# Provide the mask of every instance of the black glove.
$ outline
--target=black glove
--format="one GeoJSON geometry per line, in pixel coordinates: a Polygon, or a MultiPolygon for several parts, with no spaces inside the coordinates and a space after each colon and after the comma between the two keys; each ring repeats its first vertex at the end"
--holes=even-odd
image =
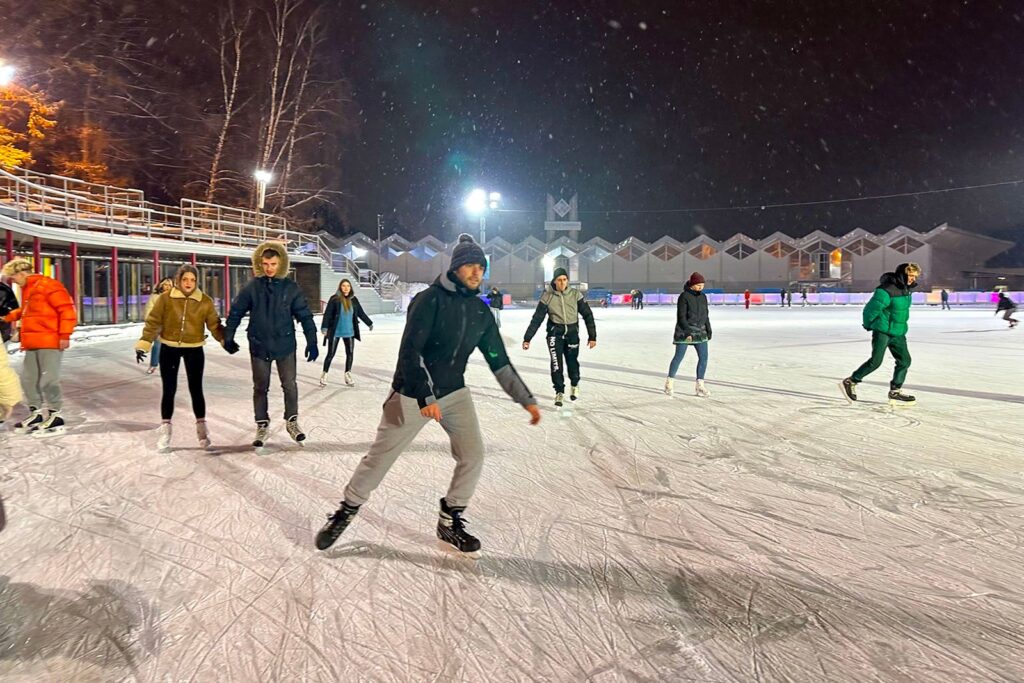
{"type": "Polygon", "coordinates": [[[322,345],[325,346],[329,345],[328,344],[328,337],[325,331],[324,333],[322,345]]]}
{"type": "Polygon", "coordinates": [[[136,360],[137,364],[143,363],[146,359],[147,352],[140,349],[135,349],[136,356],[136,360]]]}
{"type": "Polygon", "coordinates": [[[319,350],[314,340],[312,343],[308,343],[305,351],[305,357],[308,362],[312,362],[316,361],[319,355],[319,350]]]}
{"type": "Polygon", "coordinates": [[[368,326],[368,330],[371,331],[373,330],[373,325],[371,324],[368,326]]]}
{"type": "Polygon", "coordinates": [[[224,339],[223,346],[226,352],[230,354],[234,354],[238,352],[240,348],[237,342],[233,339],[224,339]]]}

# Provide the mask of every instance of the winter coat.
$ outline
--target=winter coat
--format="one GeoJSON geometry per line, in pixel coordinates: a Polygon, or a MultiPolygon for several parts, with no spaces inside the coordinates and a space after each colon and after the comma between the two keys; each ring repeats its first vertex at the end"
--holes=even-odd
{"type": "Polygon", "coordinates": [[[9,365],[9,357],[5,345],[0,344],[0,406],[6,407],[15,405],[21,401],[23,397],[22,390],[18,376],[15,372],[9,365]]]}
{"type": "Polygon", "coordinates": [[[556,291],[553,282],[548,285],[537,306],[523,340],[527,342],[532,340],[546,315],[548,319],[547,328],[548,337],[560,327],[563,334],[577,331],[579,316],[583,317],[588,334],[588,341],[596,341],[596,327],[592,311],[581,293],[572,287],[562,292],[556,291]]]}
{"type": "Polygon", "coordinates": [[[21,320],[21,346],[22,350],[59,349],[61,341],[69,340],[77,323],[77,315],[73,300],[63,284],[52,278],[37,273],[29,276],[22,291],[22,306],[14,310],[3,319],[11,323],[21,320]]]}
{"type": "Polygon", "coordinates": [[[392,387],[398,393],[416,399],[421,408],[465,386],[464,375],[468,358],[476,348],[480,350],[492,372],[506,393],[522,406],[535,405],[536,401],[509,361],[497,324],[476,290],[467,289],[450,270],[436,279],[432,285],[415,296],[409,308],[392,387]]]}
{"type": "Polygon", "coordinates": [[[1015,310],[1017,307],[1016,303],[1014,302],[1008,297],[1004,295],[1000,295],[997,302],[997,311],[1010,310],[1015,310]]]}
{"type": "Polygon", "coordinates": [[[703,291],[699,292],[687,287],[679,296],[677,302],[677,319],[673,337],[674,343],[700,343],[711,340],[712,331],[709,319],[709,311],[707,298],[703,291]],[[691,337],[691,341],[687,342],[687,337],[691,337]]]}
{"type": "Polygon", "coordinates": [[[296,352],[295,320],[301,324],[308,347],[317,345],[316,326],[306,300],[297,284],[288,277],[289,259],[283,244],[276,242],[268,242],[257,247],[252,256],[254,278],[238,294],[232,303],[225,330],[225,339],[232,341],[243,316],[249,315],[247,334],[251,356],[268,361],[283,359],[296,352]],[[280,268],[273,278],[262,275],[261,255],[269,247],[274,247],[280,258],[280,268]]]}
{"type": "Polygon", "coordinates": [[[863,326],[866,330],[879,332],[892,336],[902,336],[907,335],[909,315],[911,304],[911,289],[917,285],[907,286],[904,264],[900,264],[896,271],[883,274],[880,279],[880,284],[863,310],[863,326]]]}
{"type": "MultiPolygon", "coordinates": [[[[338,318],[342,308],[341,295],[336,293],[329,299],[322,319],[321,328],[325,335],[333,335],[338,322],[338,318]]],[[[364,311],[357,297],[353,294],[349,298],[353,314],[353,324],[354,332],[353,337],[357,340],[361,340],[359,323],[360,319],[371,329],[373,322],[364,311]]]]}
{"type": "Polygon", "coordinates": [[[500,290],[495,289],[488,293],[489,303],[490,308],[499,310],[503,310],[503,296],[500,290]]]}
{"type": "Polygon", "coordinates": [[[172,347],[187,348],[204,346],[207,328],[218,342],[222,342],[225,336],[224,329],[212,299],[197,289],[187,296],[175,286],[170,291],[155,297],[154,303],[147,315],[141,338],[135,345],[136,350],[149,351],[153,343],[158,337],[162,344],[172,347]]]}
{"type": "MultiPolygon", "coordinates": [[[[17,298],[12,288],[5,283],[0,282],[0,317],[5,316],[19,307],[17,298]]],[[[0,320],[0,334],[4,343],[10,340],[12,333],[12,324],[4,320],[0,320]]]]}

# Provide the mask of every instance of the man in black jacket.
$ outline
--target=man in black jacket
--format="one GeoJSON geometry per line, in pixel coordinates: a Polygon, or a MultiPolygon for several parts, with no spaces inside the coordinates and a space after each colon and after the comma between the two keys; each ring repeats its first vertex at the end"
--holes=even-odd
{"type": "Polygon", "coordinates": [[[254,387],[253,400],[257,430],[252,446],[261,448],[266,442],[269,430],[268,395],[272,365],[276,360],[278,373],[284,394],[286,427],[290,436],[298,443],[306,439],[297,422],[298,404],[295,321],[301,323],[306,341],[305,358],[313,363],[319,355],[315,322],[306,301],[296,282],[289,278],[289,258],[284,245],[277,242],[267,242],[257,247],[252,256],[254,278],[241,290],[232,303],[226,326],[224,348],[230,353],[236,353],[240,347],[233,338],[244,315],[249,314],[249,322],[247,330],[254,387]]]}
{"type": "Polygon", "coordinates": [[[531,425],[541,420],[536,401],[509,361],[498,329],[484,302],[477,297],[486,266],[484,252],[469,235],[463,233],[453,250],[450,269],[411,301],[391,391],[385,402],[375,441],[357,467],[346,488],[342,504],[316,536],[316,547],[322,550],[331,547],[375,489],[402,452],[429,421],[436,420],[448,434],[456,466],[447,494],[441,499],[437,537],[464,553],[478,553],[481,542],[465,530],[464,512],[476,488],[483,466],[483,443],[473,401],[464,379],[468,357],[479,348],[502,388],[531,415],[531,425]]]}
{"type": "Polygon", "coordinates": [[[491,288],[491,289],[487,296],[488,296],[489,307],[499,329],[501,325],[501,319],[500,314],[503,309],[503,293],[495,286],[491,288]]]}
{"type": "Polygon", "coordinates": [[[522,348],[528,350],[532,339],[546,316],[548,320],[546,334],[550,360],[550,369],[555,396],[555,406],[563,406],[565,383],[563,365],[567,368],[571,386],[570,398],[574,401],[579,398],[580,367],[578,359],[580,342],[579,331],[579,316],[583,317],[588,333],[588,347],[592,349],[596,346],[596,327],[592,311],[582,295],[577,289],[569,287],[568,273],[564,268],[556,268],[551,282],[542,295],[524,337],[522,348]]]}

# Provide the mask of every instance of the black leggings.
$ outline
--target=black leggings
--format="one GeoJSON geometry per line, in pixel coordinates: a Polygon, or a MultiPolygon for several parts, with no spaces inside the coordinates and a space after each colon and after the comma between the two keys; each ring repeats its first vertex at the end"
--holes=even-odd
{"type": "Polygon", "coordinates": [[[177,388],[179,365],[184,361],[189,390],[194,414],[197,419],[204,419],[206,415],[206,407],[202,384],[205,360],[203,347],[175,347],[162,343],[159,362],[162,385],[161,416],[163,420],[169,420],[173,417],[175,396],[177,388]]]}
{"type": "Polygon", "coordinates": [[[339,341],[343,341],[346,354],[345,368],[345,372],[350,372],[352,368],[354,356],[354,337],[332,337],[328,343],[328,350],[324,361],[323,370],[325,373],[329,371],[331,364],[339,345],[339,341]]]}

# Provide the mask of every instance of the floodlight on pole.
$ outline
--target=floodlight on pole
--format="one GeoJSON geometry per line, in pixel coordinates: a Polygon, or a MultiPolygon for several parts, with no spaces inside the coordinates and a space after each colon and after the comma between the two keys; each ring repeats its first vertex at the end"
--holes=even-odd
{"type": "Polygon", "coordinates": [[[270,171],[262,170],[255,170],[254,177],[257,182],[257,190],[256,205],[257,211],[262,211],[264,207],[265,203],[267,185],[273,180],[273,175],[270,171]]]}
{"type": "Polygon", "coordinates": [[[6,86],[13,82],[16,71],[15,67],[12,65],[0,62],[0,86],[6,86]]]}
{"type": "Polygon", "coordinates": [[[486,241],[486,215],[489,210],[497,210],[500,204],[501,194],[497,192],[489,192],[483,189],[478,188],[471,191],[464,203],[464,207],[469,215],[473,217],[479,217],[480,225],[480,237],[479,241],[482,246],[486,241]]]}

